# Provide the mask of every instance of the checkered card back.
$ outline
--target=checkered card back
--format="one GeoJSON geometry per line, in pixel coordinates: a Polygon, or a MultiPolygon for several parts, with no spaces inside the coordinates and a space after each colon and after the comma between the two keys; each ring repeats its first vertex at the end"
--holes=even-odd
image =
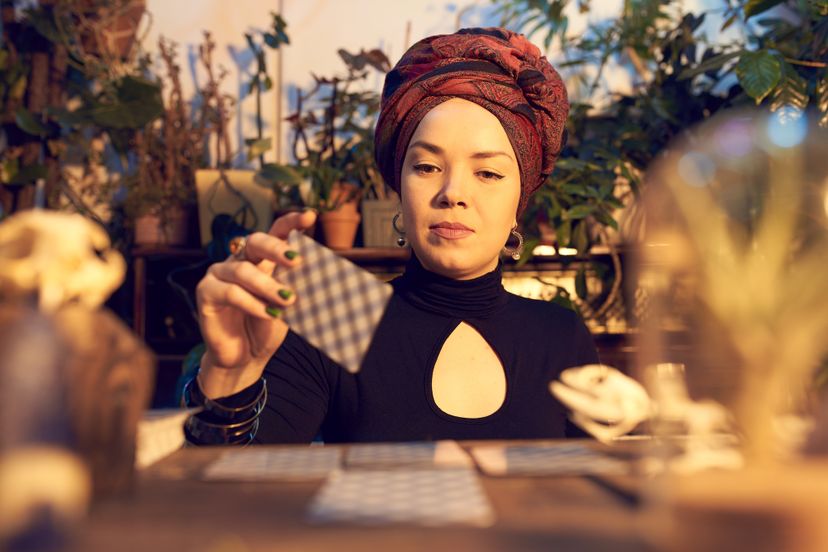
{"type": "Polygon", "coordinates": [[[402,470],[334,471],[311,502],[308,512],[308,520],[315,524],[338,523],[348,523],[362,525],[411,524],[429,526],[442,526],[458,524],[486,527],[495,522],[495,514],[474,471],[470,469],[445,469],[441,470],[410,469],[402,470]]]}
{"type": "Polygon", "coordinates": [[[311,446],[303,448],[294,448],[274,449],[257,447],[235,448],[229,450],[206,468],[203,474],[204,479],[218,481],[265,481],[278,480],[301,481],[324,479],[331,473],[339,468],[341,461],[341,450],[319,446],[311,446]]]}
{"type": "Polygon", "coordinates": [[[585,446],[575,443],[554,443],[504,446],[500,445],[485,445],[474,447],[471,452],[482,471],[488,475],[501,476],[542,476],[565,475],[610,475],[627,473],[630,467],[627,463],[585,446]]]}
{"type": "Polygon", "coordinates": [[[379,281],[376,277],[299,232],[293,230],[288,237],[287,243],[304,258],[300,266],[289,269],[278,266],[274,272],[275,277],[295,290],[297,299],[294,305],[285,310],[284,319],[290,328],[351,373],[358,372],[378,324],[392,293],[391,285],[379,281]]]}

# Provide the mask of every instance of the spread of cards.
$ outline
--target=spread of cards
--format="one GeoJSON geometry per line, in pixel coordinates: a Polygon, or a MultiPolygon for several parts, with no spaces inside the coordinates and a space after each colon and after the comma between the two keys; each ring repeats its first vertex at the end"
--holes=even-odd
{"type": "Polygon", "coordinates": [[[362,525],[406,524],[437,526],[457,524],[484,527],[495,523],[495,514],[481,483],[481,476],[504,477],[591,475],[614,475],[627,472],[627,464],[579,443],[497,444],[471,446],[468,451],[453,441],[360,444],[343,447],[310,446],[305,448],[251,447],[229,450],[205,469],[202,476],[208,481],[324,481],[307,508],[307,520],[312,524],[343,523],[362,525]]]}

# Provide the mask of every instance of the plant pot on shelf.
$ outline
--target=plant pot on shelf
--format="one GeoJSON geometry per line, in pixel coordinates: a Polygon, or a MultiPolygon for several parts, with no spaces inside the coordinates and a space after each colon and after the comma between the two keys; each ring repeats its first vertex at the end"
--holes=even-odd
{"type": "Polygon", "coordinates": [[[359,197],[359,190],[355,185],[341,182],[334,185],[326,204],[335,208],[320,213],[319,220],[323,233],[325,245],[332,249],[337,250],[349,249],[353,246],[361,218],[358,211],[359,197]]]}
{"type": "Polygon", "coordinates": [[[189,212],[183,207],[178,206],[166,210],[162,217],[157,211],[138,216],[135,220],[135,245],[147,246],[151,245],[178,246],[186,245],[188,240],[189,212]]]}
{"type": "Polygon", "coordinates": [[[360,214],[350,207],[344,207],[332,211],[328,211],[320,214],[319,220],[323,231],[325,244],[331,249],[338,250],[348,249],[353,247],[357,231],[361,218],[360,214]]]}

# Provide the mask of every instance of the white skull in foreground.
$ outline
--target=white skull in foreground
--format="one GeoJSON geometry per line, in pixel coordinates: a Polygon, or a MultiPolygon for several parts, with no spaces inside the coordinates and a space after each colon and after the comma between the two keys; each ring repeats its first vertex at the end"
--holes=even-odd
{"type": "Polygon", "coordinates": [[[80,215],[42,210],[30,210],[17,213],[0,223],[0,300],[34,298],[42,312],[52,312],[69,303],[79,303],[90,309],[98,308],[122,282],[126,268],[123,258],[116,250],[111,249],[109,237],[101,227],[80,215]]]}
{"type": "Polygon", "coordinates": [[[640,423],[650,417],[651,408],[649,396],[641,384],[616,369],[603,365],[594,364],[566,369],[560,374],[560,381],[553,381],[550,385],[550,390],[559,401],[572,411],[571,417],[573,422],[602,442],[608,442],[615,438],[630,432],[640,423]]]}
{"type": "Polygon", "coordinates": [[[614,368],[603,365],[586,365],[565,370],[560,374],[560,381],[551,381],[550,388],[553,395],[570,410],[573,422],[603,443],[607,443],[631,431],[642,422],[649,420],[654,424],[670,424],[673,435],[682,437],[680,444],[681,453],[666,461],[664,466],[661,459],[649,458],[642,467],[646,472],[661,471],[666,467],[678,473],[690,473],[709,468],[737,469],[744,464],[733,437],[729,432],[732,428],[729,414],[723,406],[713,401],[694,401],[689,398],[683,379],[672,378],[668,384],[661,380],[655,380],[657,401],[651,399],[642,385],[614,368]]]}

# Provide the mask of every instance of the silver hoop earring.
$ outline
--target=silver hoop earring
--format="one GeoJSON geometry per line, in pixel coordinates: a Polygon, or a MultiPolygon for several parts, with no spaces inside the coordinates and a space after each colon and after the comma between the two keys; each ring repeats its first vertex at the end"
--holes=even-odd
{"type": "Polygon", "coordinates": [[[504,247],[504,252],[510,255],[512,259],[516,261],[520,259],[523,252],[524,243],[524,239],[522,235],[516,230],[517,226],[516,226],[511,229],[511,236],[514,236],[518,241],[518,245],[511,249],[504,247]]]}
{"type": "Polygon", "coordinates": [[[406,245],[405,232],[399,229],[397,225],[398,220],[402,213],[397,212],[392,219],[392,225],[393,229],[398,235],[396,242],[399,247],[403,247],[406,245]]]}

